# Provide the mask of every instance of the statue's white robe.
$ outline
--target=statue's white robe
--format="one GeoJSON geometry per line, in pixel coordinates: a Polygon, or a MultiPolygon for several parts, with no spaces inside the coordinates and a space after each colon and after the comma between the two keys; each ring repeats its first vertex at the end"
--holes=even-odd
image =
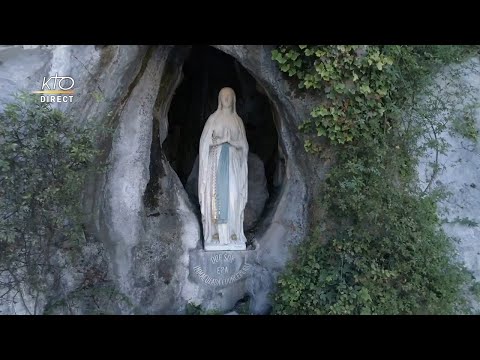
{"type": "Polygon", "coordinates": [[[247,164],[248,154],[248,145],[245,130],[242,119],[236,114],[234,101],[233,111],[222,111],[220,104],[218,110],[209,117],[204,127],[200,140],[198,192],[202,216],[202,221],[205,243],[205,250],[244,250],[246,241],[243,228],[244,211],[248,196],[248,168],[247,164]],[[229,151],[229,197],[228,220],[226,225],[215,224],[212,206],[214,202],[214,176],[218,168],[221,149],[220,144],[227,142],[231,145],[229,151]],[[219,234],[219,240],[212,238],[215,234],[219,234]],[[233,234],[236,239],[232,239],[233,234]],[[217,147],[217,151],[213,150],[217,147]]]}

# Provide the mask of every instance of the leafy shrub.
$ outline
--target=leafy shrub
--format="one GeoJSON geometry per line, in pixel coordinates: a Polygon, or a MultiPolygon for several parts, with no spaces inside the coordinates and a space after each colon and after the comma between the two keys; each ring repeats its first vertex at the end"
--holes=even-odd
{"type": "Polygon", "coordinates": [[[82,226],[84,218],[81,205],[81,194],[88,176],[101,168],[94,163],[99,153],[94,144],[99,129],[78,124],[70,117],[40,101],[36,96],[23,93],[18,95],[13,103],[7,104],[0,117],[0,287],[3,291],[0,300],[17,295],[24,301],[27,295],[36,298],[48,288],[47,278],[54,270],[53,257],[57,248],[78,248],[85,238],[82,226]],[[29,294],[24,293],[28,288],[29,294]]]}
{"type": "Polygon", "coordinates": [[[441,149],[444,145],[436,137],[436,133],[446,128],[436,117],[458,98],[421,102],[418,95],[432,84],[432,78],[445,65],[460,61],[479,49],[475,47],[449,46],[306,46],[282,45],[272,52],[272,58],[278,62],[281,70],[295,79],[299,87],[313,91],[322,99],[299,129],[309,136],[305,143],[306,150],[314,154],[320,150],[315,145],[316,138],[326,136],[337,154],[337,161],[327,178],[320,201],[326,215],[306,242],[298,248],[298,254],[278,281],[278,290],[274,297],[274,314],[419,314],[468,312],[463,292],[464,286],[470,278],[461,265],[455,262],[452,242],[441,229],[436,209],[437,193],[426,194],[418,188],[415,168],[419,155],[427,148],[441,149]],[[419,139],[432,130],[436,139],[420,144],[419,139]],[[413,122],[405,109],[414,109],[417,116],[413,122]]]}
{"type": "Polygon", "coordinates": [[[346,164],[346,168],[335,168],[330,175],[326,188],[324,201],[330,217],[337,219],[337,229],[327,234],[317,231],[300,251],[295,262],[279,280],[279,291],[276,297],[276,312],[282,314],[386,314],[451,313],[461,309],[461,286],[469,278],[461,267],[453,261],[454,249],[451,240],[441,231],[436,213],[435,198],[431,196],[423,197],[398,188],[378,171],[353,160],[346,164]],[[323,247],[317,240],[321,235],[329,237],[329,243],[323,247]]]}

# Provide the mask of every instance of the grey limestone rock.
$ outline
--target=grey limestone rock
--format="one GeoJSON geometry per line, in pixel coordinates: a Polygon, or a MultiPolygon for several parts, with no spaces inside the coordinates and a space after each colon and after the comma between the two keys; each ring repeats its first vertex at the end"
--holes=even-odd
{"type": "MultiPolygon", "coordinates": [[[[277,195],[267,201],[266,176],[262,161],[252,153],[249,159],[249,170],[252,175],[249,190],[253,195],[247,207],[247,227],[255,226],[248,262],[251,268],[247,275],[234,277],[232,282],[218,287],[206,286],[191,277],[192,252],[203,251],[200,217],[197,207],[167,159],[160,145],[167,136],[169,125],[168,110],[178,84],[182,81],[182,60],[178,46],[116,46],[98,47],[88,46],[0,46],[0,107],[11,99],[11,95],[18,90],[38,91],[43,77],[55,73],[74,77],[76,85],[74,102],[55,105],[83,122],[92,121],[113,126],[113,136],[99,144],[107,151],[109,167],[104,175],[92,180],[84,194],[85,207],[90,214],[89,233],[106,249],[103,258],[116,289],[127,298],[130,305],[122,305],[104,310],[115,313],[182,314],[188,303],[198,304],[207,310],[230,311],[241,298],[248,294],[252,313],[263,314],[270,310],[270,294],[274,290],[276,278],[292,255],[292,246],[299,244],[306,234],[309,226],[309,203],[314,190],[325,176],[326,167],[321,161],[312,161],[304,150],[302,137],[297,130],[298,126],[308,115],[315,99],[305,95],[300,96],[271,59],[271,47],[258,45],[216,45],[215,48],[231,56],[255,78],[257,88],[269,97],[278,138],[282,170],[276,171],[273,181],[278,190],[277,195]]],[[[66,270],[69,278],[74,279],[74,269],[66,270]]],[[[194,179],[185,186],[193,186],[194,179]]],[[[76,311],[82,313],[81,305],[76,311]]]]}

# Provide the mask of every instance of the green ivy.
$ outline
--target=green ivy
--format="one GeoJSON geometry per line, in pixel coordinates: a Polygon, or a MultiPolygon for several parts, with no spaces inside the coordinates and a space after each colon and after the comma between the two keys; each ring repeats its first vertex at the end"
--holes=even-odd
{"type": "Polygon", "coordinates": [[[282,314],[394,314],[451,313],[460,308],[463,301],[460,297],[461,285],[469,278],[460,266],[453,261],[454,250],[451,240],[441,231],[436,213],[435,198],[418,196],[402,189],[396,189],[392,182],[385,179],[385,173],[364,162],[355,160],[346,161],[346,166],[333,169],[326,185],[324,204],[330,217],[338,222],[335,231],[316,231],[300,251],[295,262],[279,281],[279,291],[276,296],[276,312],[282,314]],[[318,240],[323,236],[327,236],[330,242],[323,247],[318,240]]]}
{"type": "Polygon", "coordinates": [[[326,46],[301,46],[282,46],[277,50],[273,51],[272,58],[278,62],[282,71],[297,79],[299,88],[314,89],[323,95],[323,102],[311,110],[311,118],[302,124],[301,130],[315,133],[319,136],[326,136],[332,141],[337,142],[341,144],[352,141],[361,135],[373,138],[383,129],[381,119],[390,109],[389,105],[394,79],[391,75],[391,68],[395,57],[380,50],[379,47],[350,45],[326,46]]]}
{"type": "Polygon", "coordinates": [[[421,144],[420,139],[431,132],[436,134],[445,129],[445,123],[440,122],[437,115],[456,102],[460,97],[427,100],[418,98],[418,94],[426,92],[434,83],[431,79],[446,65],[460,61],[478,51],[478,47],[456,46],[361,46],[281,45],[272,52],[272,57],[300,88],[315,94],[320,100],[300,129],[308,136],[305,143],[306,150],[315,154],[319,152],[316,142],[319,137],[326,137],[336,154],[336,162],[320,192],[322,196],[316,205],[326,215],[318,223],[278,281],[278,290],[274,296],[274,314],[439,314],[469,312],[463,289],[471,278],[460,264],[455,262],[455,251],[451,241],[441,229],[436,207],[439,193],[427,193],[417,185],[416,166],[420,154],[427,149],[444,150],[445,144],[435,137],[421,144]]]}
{"type": "MultiPolygon", "coordinates": [[[[304,132],[326,137],[332,142],[342,144],[354,141],[376,141],[380,135],[391,129],[388,119],[397,117],[399,105],[403,105],[409,101],[412,92],[424,85],[423,81],[433,68],[441,66],[444,62],[439,60],[439,56],[445,55],[446,51],[440,46],[380,46],[340,45],[332,46],[283,45],[272,51],[272,59],[278,62],[281,70],[295,79],[300,89],[311,89],[321,96],[323,101],[311,110],[311,118],[306,120],[299,128],[304,132]]],[[[470,49],[463,48],[448,52],[449,61],[459,61],[470,49]]],[[[312,150],[311,143],[307,142],[305,148],[312,150]]]]}

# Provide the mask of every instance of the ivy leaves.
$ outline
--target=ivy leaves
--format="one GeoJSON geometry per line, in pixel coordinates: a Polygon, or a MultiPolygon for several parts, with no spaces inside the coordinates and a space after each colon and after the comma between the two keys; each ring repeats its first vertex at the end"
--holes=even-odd
{"type": "MultiPolygon", "coordinates": [[[[452,242],[439,226],[435,195],[420,194],[416,185],[415,156],[420,153],[418,138],[428,132],[431,127],[438,128],[437,114],[442,111],[444,104],[433,101],[421,107],[416,98],[429,83],[436,71],[478,48],[435,46],[362,46],[282,45],[271,56],[295,80],[298,86],[318,95],[319,102],[311,109],[310,118],[300,125],[300,131],[311,136],[304,144],[306,152],[318,153],[315,137],[327,137],[336,147],[335,166],[330,169],[318,201],[312,205],[321,211],[322,217],[305,243],[300,246],[295,259],[279,279],[277,292],[274,296],[274,314],[436,314],[469,313],[463,289],[470,282],[461,265],[456,262],[452,242]],[[405,110],[412,107],[422,114],[422,121],[408,124],[402,121],[405,110]]],[[[426,142],[425,147],[438,148],[438,144],[426,142]]],[[[448,105],[455,106],[459,99],[451,98],[448,105]]],[[[459,92],[459,96],[466,96],[465,92],[459,92]]]]}
{"type": "Polygon", "coordinates": [[[295,75],[299,76],[303,76],[303,72],[299,71],[302,67],[303,63],[302,59],[300,57],[301,53],[297,51],[290,51],[286,53],[277,50],[273,50],[272,55],[272,59],[276,60],[281,66],[280,67],[281,71],[288,73],[290,77],[295,75]]]}
{"type": "Polygon", "coordinates": [[[313,119],[307,120],[306,125],[301,128],[320,136],[325,136],[335,143],[344,144],[359,138],[373,136],[380,131],[384,123],[382,118],[389,109],[388,102],[389,88],[393,78],[387,71],[393,64],[393,58],[381,52],[379,47],[371,46],[346,45],[330,46],[284,45],[272,51],[272,59],[278,62],[282,71],[299,80],[298,87],[317,91],[325,99],[324,104],[314,109],[311,114],[313,119]],[[365,117],[361,121],[358,117],[365,117]]]}

